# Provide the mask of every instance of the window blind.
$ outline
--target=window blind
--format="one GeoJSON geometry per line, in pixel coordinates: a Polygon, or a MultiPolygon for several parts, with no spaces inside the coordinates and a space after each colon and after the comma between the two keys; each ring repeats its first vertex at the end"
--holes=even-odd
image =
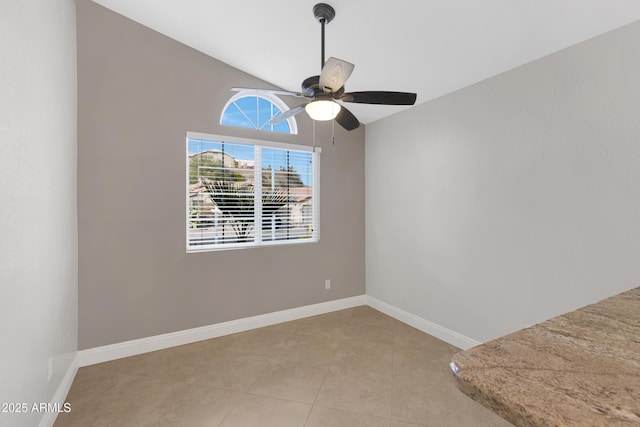
{"type": "Polygon", "coordinates": [[[187,252],[318,241],[319,235],[318,222],[319,202],[319,149],[314,152],[311,147],[212,135],[188,133],[187,140],[187,252]]]}

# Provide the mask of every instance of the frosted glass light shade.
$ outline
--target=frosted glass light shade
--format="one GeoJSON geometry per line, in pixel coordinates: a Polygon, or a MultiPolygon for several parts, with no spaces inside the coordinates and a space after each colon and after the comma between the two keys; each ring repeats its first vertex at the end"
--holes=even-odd
{"type": "Polygon", "coordinates": [[[340,111],[341,107],[339,104],[331,100],[325,100],[321,99],[319,100],[315,100],[309,103],[304,107],[308,115],[314,120],[321,121],[325,121],[334,119],[340,111]]]}

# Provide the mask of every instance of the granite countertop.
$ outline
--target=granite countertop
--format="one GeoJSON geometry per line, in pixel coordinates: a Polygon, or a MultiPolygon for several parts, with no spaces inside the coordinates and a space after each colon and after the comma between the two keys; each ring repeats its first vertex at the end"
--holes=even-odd
{"type": "Polygon", "coordinates": [[[454,355],[451,364],[459,388],[470,397],[488,407],[517,426],[640,426],[640,287],[494,340],[454,355]]]}

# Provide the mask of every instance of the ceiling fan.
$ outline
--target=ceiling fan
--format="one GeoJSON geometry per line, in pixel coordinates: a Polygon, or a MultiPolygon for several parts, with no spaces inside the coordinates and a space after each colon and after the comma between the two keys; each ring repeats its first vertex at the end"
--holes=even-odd
{"type": "Polygon", "coordinates": [[[302,92],[293,92],[277,90],[262,89],[232,88],[233,91],[249,91],[307,98],[309,101],[288,110],[270,120],[267,124],[276,124],[305,110],[313,120],[334,120],[348,131],[358,128],[361,122],[346,108],[335,101],[370,104],[395,105],[413,105],[416,100],[416,93],[380,91],[345,92],[344,84],[350,76],[355,66],[347,61],[331,57],[325,63],[325,27],[335,16],[335,11],[330,5],[323,3],[318,3],[313,8],[314,15],[321,25],[321,74],[307,78],[302,83],[302,92]]]}

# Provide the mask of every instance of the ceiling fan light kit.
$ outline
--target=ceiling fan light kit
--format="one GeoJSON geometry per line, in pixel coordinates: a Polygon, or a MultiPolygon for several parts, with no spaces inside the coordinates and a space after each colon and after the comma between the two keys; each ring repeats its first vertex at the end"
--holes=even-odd
{"type": "Polygon", "coordinates": [[[271,119],[267,124],[276,124],[305,110],[311,119],[319,121],[334,120],[348,131],[358,128],[361,124],[354,115],[337,101],[369,104],[396,105],[413,105],[416,100],[416,94],[404,92],[374,91],[357,92],[347,93],[344,89],[344,84],[350,76],[356,66],[346,61],[331,57],[325,63],[325,26],[335,18],[335,10],[329,5],[325,3],[318,3],[312,8],[315,17],[321,25],[321,74],[317,76],[312,76],[304,80],[302,84],[302,92],[290,92],[278,90],[235,88],[231,90],[240,91],[250,90],[278,95],[286,95],[311,99],[308,103],[299,105],[271,119]]]}
{"type": "Polygon", "coordinates": [[[317,99],[305,105],[305,109],[307,113],[313,120],[320,121],[326,121],[335,119],[341,109],[340,104],[330,99],[317,99]]]}

